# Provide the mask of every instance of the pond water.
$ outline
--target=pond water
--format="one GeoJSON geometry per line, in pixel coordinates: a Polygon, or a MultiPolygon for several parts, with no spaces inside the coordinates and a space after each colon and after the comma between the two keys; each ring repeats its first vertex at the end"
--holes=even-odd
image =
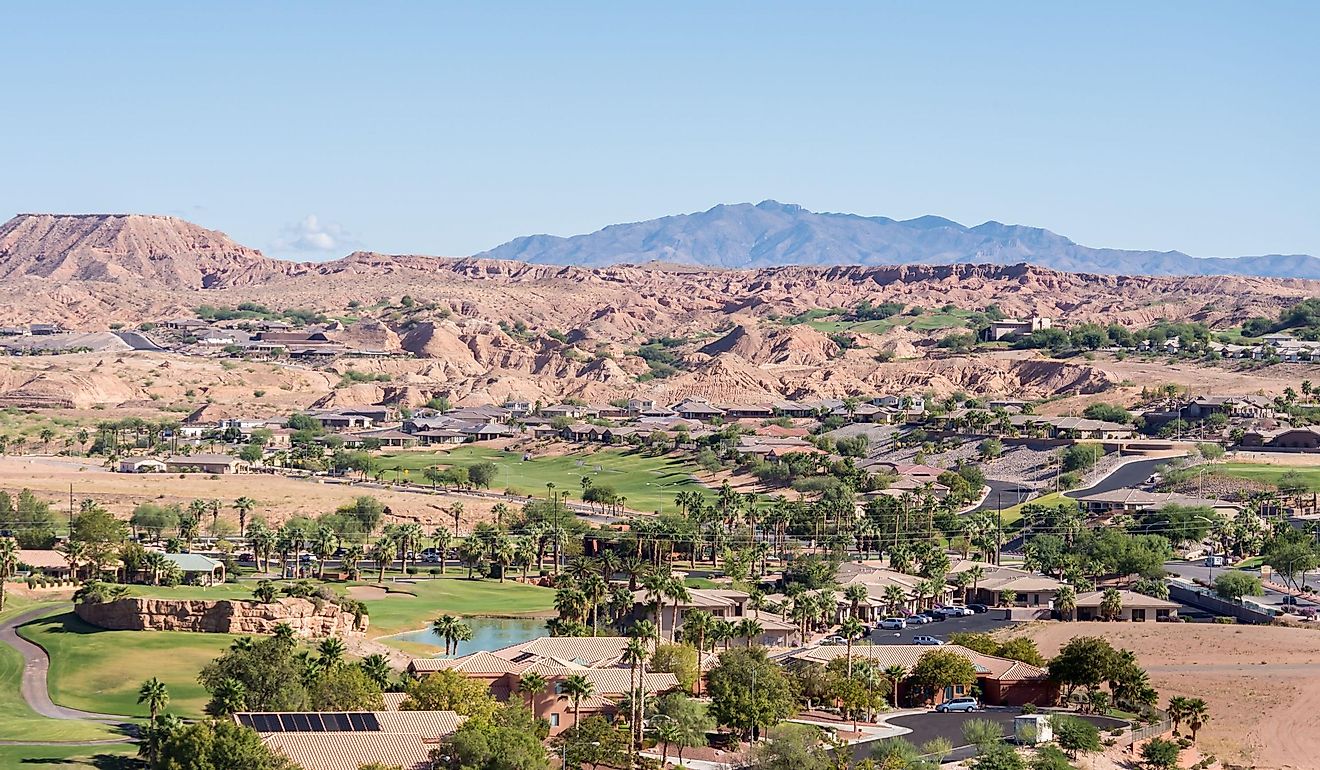
{"type": "MultiPolygon", "coordinates": [[[[466,618],[465,622],[472,628],[473,636],[470,641],[462,642],[458,651],[459,656],[466,655],[480,651],[486,651],[498,649],[548,635],[544,619],[466,618]]],[[[429,629],[403,633],[396,637],[401,640],[435,646],[441,654],[445,645],[444,640],[429,629]]]]}

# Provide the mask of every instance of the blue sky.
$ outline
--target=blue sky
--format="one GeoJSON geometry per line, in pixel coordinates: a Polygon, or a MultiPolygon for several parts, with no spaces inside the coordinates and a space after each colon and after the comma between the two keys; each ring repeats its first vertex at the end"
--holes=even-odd
{"type": "Polygon", "coordinates": [[[1181,250],[1200,256],[1303,252],[1320,255],[1320,3],[1133,2],[583,3],[298,2],[260,3],[30,2],[7,6],[0,29],[4,110],[0,120],[0,217],[23,211],[172,213],[212,227],[276,256],[331,259],[359,247],[392,253],[467,254],[531,233],[575,234],[610,224],[770,198],[810,208],[903,218],[933,213],[973,225],[988,219],[1046,227],[1087,245],[1181,250]]]}

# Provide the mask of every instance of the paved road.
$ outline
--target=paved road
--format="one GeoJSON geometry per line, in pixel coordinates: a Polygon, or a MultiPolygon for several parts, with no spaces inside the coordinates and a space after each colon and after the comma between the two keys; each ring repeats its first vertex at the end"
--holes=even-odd
{"type": "MultiPolygon", "coordinates": [[[[1212,568],[1204,566],[1204,562],[1169,561],[1164,564],[1166,571],[1191,580],[1199,580],[1206,583],[1213,583],[1215,577],[1233,569],[1221,567],[1212,568]]],[[[1283,610],[1285,594],[1265,587],[1263,596],[1251,597],[1252,601],[1265,605],[1277,607],[1283,610]]],[[[1313,607],[1320,609],[1314,603],[1304,599],[1299,599],[1296,607],[1313,607]]],[[[1259,570],[1242,570],[1248,573],[1259,576],[1259,570]]]]}
{"type": "Polygon", "coordinates": [[[1164,457],[1130,462],[1120,466],[1108,475],[1088,488],[1066,492],[1065,496],[1073,498],[1080,496],[1112,491],[1116,489],[1139,486],[1157,470],[1157,468],[1170,462],[1172,458],[1164,457]]]}
{"type": "Polygon", "coordinates": [[[52,613],[52,607],[42,607],[11,617],[0,624],[0,641],[19,651],[24,661],[20,692],[28,706],[39,715],[48,718],[66,720],[89,720],[119,725],[127,722],[124,716],[92,713],[60,706],[52,702],[47,685],[49,658],[41,647],[20,637],[16,631],[19,626],[52,613]]]}
{"type": "Polygon", "coordinates": [[[1033,494],[1032,489],[1017,482],[992,479],[986,479],[986,485],[991,489],[985,500],[972,512],[986,510],[995,511],[1013,506],[1027,501],[1033,494]]]}
{"type": "Polygon", "coordinates": [[[871,642],[878,645],[891,644],[910,644],[912,637],[920,635],[930,636],[943,640],[947,640],[948,635],[957,632],[988,632],[1010,625],[1009,621],[996,617],[999,613],[993,611],[967,616],[951,618],[922,625],[909,625],[905,630],[878,630],[873,628],[869,636],[871,642]]]}

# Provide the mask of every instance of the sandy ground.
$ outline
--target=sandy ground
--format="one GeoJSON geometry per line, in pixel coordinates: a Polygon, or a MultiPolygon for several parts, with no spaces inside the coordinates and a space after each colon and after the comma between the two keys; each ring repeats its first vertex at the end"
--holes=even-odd
{"type": "Polygon", "coordinates": [[[1146,669],[1163,702],[1175,694],[1206,699],[1212,719],[1202,730],[1198,742],[1202,751],[1228,763],[1289,770],[1320,767],[1320,731],[1316,728],[1320,702],[1320,633],[1313,629],[1276,626],[1243,626],[1210,624],[1036,623],[1010,633],[1033,637],[1047,658],[1075,636],[1102,636],[1118,647],[1132,650],[1146,669]]]}
{"type": "MultiPolygon", "coordinates": [[[[117,515],[126,518],[137,504],[149,501],[186,506],[193,499],[219,499],[227,505],[242,495],[258,501],[253,514],[274,523],[299,514],[315,517],[361,495],[370,495],[382,501],[388,508],[386,523],[407,522],[454,527],[450,505],[462,502],[461,529],[466,533],[476,522],[492,519],[490,508],[499,500],[472,496],[406,492],[261,474],[245,474],[213,477],[201,474],[123,474],[111,472],[102,466],[79,459],[51,457],[0,457],[0,488],[14,493],[25,488],[52,502],[56,511],[68,511],[71,487],[75,501],[90,497],[117,515]]],[[[220,517],[237,524],[236,512],[227,507],[220,517]]]]}

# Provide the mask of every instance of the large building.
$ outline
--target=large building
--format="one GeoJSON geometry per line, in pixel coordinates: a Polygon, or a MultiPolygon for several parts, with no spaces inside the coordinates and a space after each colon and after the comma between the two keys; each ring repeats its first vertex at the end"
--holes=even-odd
{"type": "Polygon", "coordinates": [[[359,770],[362,766],[377,763],[409,770],[428,770],[432,769],[431,752],[439,747],[441,740],[455,732],[464,719],[451,711],[382,711],[378,712],[243,712],[234,714],[235,721],[256,731],[266,745],[282,754],[304,770],[359,770]]]}

